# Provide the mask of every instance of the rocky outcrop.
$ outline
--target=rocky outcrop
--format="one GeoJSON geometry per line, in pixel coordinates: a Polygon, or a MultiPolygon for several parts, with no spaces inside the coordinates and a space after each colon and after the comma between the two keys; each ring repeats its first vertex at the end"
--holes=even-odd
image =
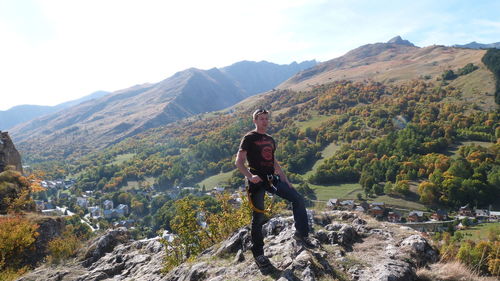
{"type": "Polygon", "coordinates": [[[225,241],[206,250],[192,262],[186,262],[166,274],[161,273],[165,250],[158,238],[136,241],[127,241],[124,229],[113,230],[93,241],[92,246],[82,257],[55,268],[43,266],[19,279],[23,281],[34,280],[87,280],[91,281],[104,280],[149,280],[182,281],[208,280],[212,281],[233,280],[257,280],[270,279],[283,281],[288,280],[376,280],[407,281],[415,280],[415,267],[434,261],[437,255],[430,245],[416,231],[393,224],[377,222],[368,218],[362,218],[353,213],[337,211],[314,214],[314,232],[311,236],[311,241],[314,247],[308,248],[293,238],[294,230],[292,217],[274,217],[266,223],[263,229],[265,237],[265,253],[270,259],[274,267],[269,271],[261,272],[255,264],[250,251],[250,232],[248,227],[241,228],[225,241]]]}
{"type": "Polygon", "coordinates": [[[61,236],[64,230],[65,226],[65,220],[60,217],[51,218],[53,217],[41,217],[34,220],[35,224],[39,225],[37,231],[40,235],[36,238],[35,245],[36,250],[33,255],[34,256],[28,259],[35,264],[43,260],[45,256],[49,254],[48,247],[49,242],[55,238],[61,236]]]}
{"type": "Polygon", "coordinates": [[[14,166],[16,170],[22,172],[22,168],[21,157],[19,153],[15,147],[8,133],[9,132],[4,132],[0,131],[0,172],[4,171],[5,167],[8,165],[14,166]]]}
{"type": "Polygon", "coordinates": [[[396,44],[410,46],[415,46],[414,44],[407,40],[403,40],[400,36],[396,36],[388,41],[387,43],[392,44],[396,44]]]}

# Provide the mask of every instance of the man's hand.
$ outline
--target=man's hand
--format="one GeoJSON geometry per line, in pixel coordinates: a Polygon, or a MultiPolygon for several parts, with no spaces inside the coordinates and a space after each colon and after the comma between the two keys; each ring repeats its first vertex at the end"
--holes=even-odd
{"type": "Polygon", "coordinates": [[[251,178],[248,178],[249,181],[255,184],[256,184],[262,181],[262,179],[257,175],[252,175],[251,178]]]}

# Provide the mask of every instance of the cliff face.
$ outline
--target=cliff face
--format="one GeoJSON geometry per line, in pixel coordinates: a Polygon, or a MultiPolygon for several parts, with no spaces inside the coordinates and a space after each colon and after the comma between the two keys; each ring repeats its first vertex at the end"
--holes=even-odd
{"type": "Polygon", "coordinates": [[[19,279],[20,281],[37,280],[155,280],[209,280],[213,281],[232,280],[302,280],[306,281],[319,280],[415,280],[415,268],[437,260],[437,253],[418,232],[394,224],[377,222],[369,218],[363,218],[354,213],[337,211],[319,213],[310,217],[314,230],[311,239],[315,247],[306,248],[292,238],[294,230],[292,217],[275,217],[265,224],[263,231],[265,235],[265,253],[270,259],[274,267],[271,271],[261,272],[254,263],[250,250],[250,232],[247,226],[236,232],[227,240],[206,250],[192,262],[182,264],[165,275],[161,273],[162,265],[165,249],[158,239],[131,241],[124,239],[127,233],[126,229],[116,229],[95,240],[85,253],[75,259],[57,267],[43,266],[19,279]]]}
{"type": "Polygon", "coordinates": [[[4,170],[7,165],[11,165],[15,167],[18,172],[19,170],[22,174],[22,168],[21,157],[19,153],[15,147],[8,133],[0,131],[0,172],[4,171],[4,170]]]}

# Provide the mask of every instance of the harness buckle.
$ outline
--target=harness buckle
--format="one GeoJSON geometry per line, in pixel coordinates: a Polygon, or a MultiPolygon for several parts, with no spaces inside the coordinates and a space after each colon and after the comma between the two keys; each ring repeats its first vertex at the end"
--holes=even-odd
{"type": "Polygon", "coordinates": [[[277,191],[277,187],[275,185],[279,180],[279,176],[271,174],[267,175],[266,175],[269,185],[273,191],[273,193],[276,193],[277,191]]]}

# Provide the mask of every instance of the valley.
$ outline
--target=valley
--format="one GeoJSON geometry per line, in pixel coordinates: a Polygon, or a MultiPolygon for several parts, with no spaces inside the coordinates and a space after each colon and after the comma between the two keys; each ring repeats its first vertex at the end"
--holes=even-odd
{"type": "MultiPolygon", "coordinates": [[[[189,69],[154,85],[139,85],[17,127],[14,132],[29,173],[48,185],[31,196],[51,215],[71,214],[67,220],[74,234],[92,235],[79,219],[85,217],[85,223],[100,231],[121,226],[128,228],[134,239],[150,239],[162,235],[180,235],[189,233],[189,229],[181,229],[182,222],[208,225],[213,218],[217,227],[225,228],[224,222],[239,224],[230,215],[244,217],[244,178],[235,169],[235,156],[242,136],[253,128],[251,114],[257,107],[271,111],[270,133],[278,143],[275,154],[290,180],[305,199],[310,210],[330,209],[363,213],[378,220],[404,224],[426,232],[453,230],[462,222],[472,224],[497,220],[495,210],[500,210],[500,115],[498,111],[496,77],[482,59],[489,51],[433,46],[423,48],[397,43],[378,43],[361,46],[341,57],[304,69],[281,84],[251,96],[221,71],[189,69]],[[58,207],[49,212],[47,206],[58,207]]],[[[227,226],[228,235],[235,230],[227,226]]],[[[284,213],[290,209],[283,203],[284,213]]]]}

